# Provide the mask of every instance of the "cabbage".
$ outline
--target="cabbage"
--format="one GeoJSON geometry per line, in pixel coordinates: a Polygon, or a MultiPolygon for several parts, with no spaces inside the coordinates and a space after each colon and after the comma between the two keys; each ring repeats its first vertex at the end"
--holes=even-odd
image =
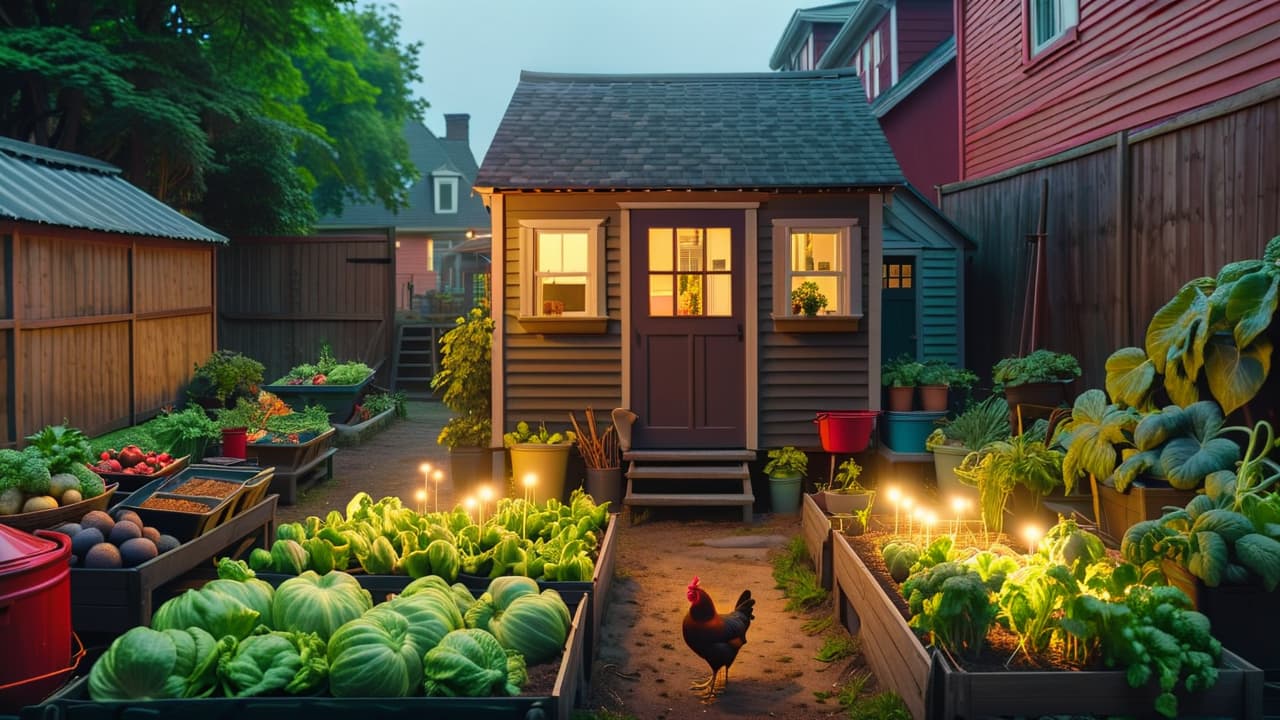
{"type": "Polygon", "coordinates": [[[215,591],[232,597],[245,606],[259,613],[259,623],[269,624],[271,619],[271,609],[275,589],[268,583],[255,577],[256,575],[243,560],[233,560],[229,558],[223,558],[218,561],[217,571],[219,578],[206,584],[202,589],[208,591],[215,591]]]}
{"type": "Polygon", "coordinates": [[[476,629],[455,630],[445,636],[438,645],[427,653],[423,662],[425,679],[424,688],[427,696],[474,697],[496,695],[516,696],[528,678],[524,659],[517,652],[504,650],[495,638],[485,631],[476,629]]]}
{"type": "Polygon", "coordinates": [[[151,627],[156,630],[183,630],[193,627],[203,629],[217,639],[230,635],[238,640],[247,637],[259,623],[260,612],[244,605],[234,594],[227,594],[207,585],[199,590],[189,589],[184,593],[165,602],[155,613],[152,619],[151,627]]]}
{"type": "Polygon", "coordinates": [[[446,593],[454,602],[461,614],[465,616],[468,610],[475,604],[476,600],[470,589],[461,583],[454,583],[450,585],[441,578],[434,575],[429,575],[414,580],[400,593],[400,597],[409,597],[429,588],[434,588],[446,593]]]}
{"type": "Polygon", "coordinates": [[[309,570],[296,577],[288,579],[277,588],[272,606],[272,627],[285,628],[298,632],[314,632],[327,642],[332,634],[343,624],[359,617],[373,606],[371,595],[348,573],[337,571],[322,575],[309,570]]]}
{"type": "Polygon", "coordinates": [[[465,625],[462,615],[451,597],[437,589],[431,589],[416,593],[408,597],[400,597],[376,607],[364,616],[367,619],[382,613],[396,612],[409,623],[409,632],[418,649],[418,656],[422,657],[428,651],[437,645],[443,637],[454,630],[463,629],[465,625]]]}
{"type": "Polygon", "coordinates": [[[293,695],[313,693],[322,688],[327,677],[326,645],[316,634],[272,631],[261,625],[256,633],[238,642],[226,637],[219,643],[224,651],[217,664],[218,675],[228,696],[244,697],[284,693],[293,695]]]}
{"type": "Polygon", "coordinates": [[[422,675],[422,654],[410,632],[408,621],[396,612],[388,611],[377,613],[372,612],[341,626],[332,636],[328,645],[328,657],[330,669],[330,692],[336,697],[400,697],[416,694],[419,679],[422,675]]]}
{"type": "Polygon", "coordinates": [[[217,643],[209,633],[199,628],[155,630],[145,627],[135,627],[116,639],[93,667],[89,676],[89,693],[93,701],[204,697],[210,695],[216,684],[217,643]]]}
{"type": "Polygon", "coordinates": [[[552,659],[563,649],[568,636],[571,620],[568,608],[557,591],[549,589],[539,594],[537,583],[529,578],[509,576],[495,579],[484,594],[466,614],[467,626],[486,630],[493,634],[503,647],[520,653],[528,664],[535,664],[552,659]]]}

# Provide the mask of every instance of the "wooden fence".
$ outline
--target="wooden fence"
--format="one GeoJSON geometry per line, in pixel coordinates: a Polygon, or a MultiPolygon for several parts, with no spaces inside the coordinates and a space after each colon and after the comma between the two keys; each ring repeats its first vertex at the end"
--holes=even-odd
{"type": "Polygon", "coordinates": [[[1102,387],[1105,359],[1115,348],[1141,344],[1151,315],[1192,278],[1213,274],[1228,261],[1260,257],[1267,240],[1280,234],[1280,80],[1148,129],[1115,135],[1057,156],[984,179],[943,186],[941,209],[974,238],[979,248],[972,260],[967,307],[983,319],[968,322],[968,365],[987,378],[996,359],[1017,353],[1027,273],[1028,235],[1036,232],[1043,180],[1048,183],[1048,319],[1038,346],[1076,354],[1085,370],[1084,387],[1102,387]]]}
{"type": "Polygon", "coordinates": [[[204,360],[214,349],[213,245],[78,230],[25,223],[0,223],[0,252],[5,291],[0,293],[0,404],[0,446],[12,446],[44,426],[66,422],[92,435],[137,422],[180,400],[195,363],[204,360]]]}
{"type": "Polygon", "coordinates": [[[263,363],[268,384],[299,363],[313,362],[326,342],[339,360],[359,360],[379,370],[379,380],[384,384],[389,380],[390,356],[394,333],[395,291],[394,238],[391,234],[341,235],[237,238],[219,252],[219,347],[239,351],[263,363]]]}

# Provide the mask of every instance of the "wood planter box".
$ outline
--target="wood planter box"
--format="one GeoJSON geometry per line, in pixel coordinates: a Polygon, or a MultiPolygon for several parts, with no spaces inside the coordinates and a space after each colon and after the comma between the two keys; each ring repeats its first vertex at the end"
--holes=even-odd
{"type": "Polygon", "coordinates": [[[303,412],[308,405],[321,404],[328,410],[330,422],[340,422],[349,419],[354,411],[354,407],[367,386],[372,382],[375,374],[371,374],[359,383],[352,385],[336,385],[332,384],[316,385],[301,384],[297,385],[264,385],[260,389],[276,395],[296,412],[303,412]]]}
{"type": "Polygon", "coordinates": [[[564,598],[572,614],[572,622],[553,688],[549,694],[475,698],[335,698],[327,696],[219,698],[131,701],[94,701],[89,698],[87,683],[89,665],[83,665],[79,678],[40,705],[26,707],[22,716],[31,720],[99,720],[153,717],[183,718],[187,720],[270,720],[299,717],[317,720],[340,720],[353,717],[388,718],[411,720],[433,717],[485,720],[570,720],[575,703],[586,696],[584,673],[585,626],[588,621],[588,609],[583,594],[566,594],[564,598]]]}
{"type": "Polygon", "coordinates": [[[296,503],[298,490],[319,479],[320,474],[331,475],[331,457],[338,451],[329,447],[337,431],[333,427],[302,443],[249,443],[246,447],[247,458],[254,460],[262,467],[274,467],[275,471],[269,491],[280,495],[280,503],[290,505],[296,503]]]}
{"type": "Polygon", "coordinates": [[[1195,495],[1194,490],[1181,490],[1169,487],[1144,487],[1135,482],[1127,492],[1121,493],[1113,487],[1090,476],[1093,495],[1094,515],[1098,534],[1112,545],[1118,546],[1127,529],[1138,522],[1161,517],[1166,506],[1184,507],[1195,495]]]}
{"type": "Polygon", "coordinates": [[[354,424],[335,423],[333,426],[336,431],[333,444],[338,447],[346,447],[358,445],[379,433],[396,420],[395,408],[390,408],[362,422],[354,424]]]}
{"type": "Polygon", "coordinates": [[[274,536],[276,496],[271,495],[208,532],[134,568],[109,569],[71,568],[71,608],[73,629],[82,635],[104,634],[117,635],[135,626],[149,624],[156,599],[154,594],[159,588],[215,557],[227,556],[238,557],[256,543],[267,547],[274,536]]]}
{"type": "Polygon", "coordinates": [[[819,581],[824,589],[831,590],[833,586],[832,571],[832,527],[830,519],[816,501],[817,494],[804,494],[802,498],[801,517],[802,535],[819,581]]]}
{"type": "MultiPolygon", "coordinates": [[[[969,672],[955,666],[944,654],[927,651],[865,564],[842,536],[833,536],[833,559],[838,617],[852,631],[860,634],[863,650],[880,683],[900,694],[915,718],[946,719],[961,717],[1071,715],[1161,717],[1154,711],[1155,685],[1130,689],[1123,670],[1087,671],[1045,671],[969,672]]],[[[1230,652],[1224,651],[1217,684],[1208,691],[1188,694],[1178,693],[1180,713],[1242,718],[1262,717],[1263,672],[1230,652]]]]}
{"type": "Polygon", "coordinates": [[[1249,662],[1261,668],[1270,682],[1280,681],[1280,646],[1273,633],[1260,631],[1259,620],[1274,622],[1275,618],[1280,617],[1280,589],[1269,591],[1258,585],[1209,587],[1178,564],[1165,559],[1161,564],[1169,583],[1183,590],[1191,600],[1195,608],[1210,619],[1213,634],[1222,644],[1249,662]]]}

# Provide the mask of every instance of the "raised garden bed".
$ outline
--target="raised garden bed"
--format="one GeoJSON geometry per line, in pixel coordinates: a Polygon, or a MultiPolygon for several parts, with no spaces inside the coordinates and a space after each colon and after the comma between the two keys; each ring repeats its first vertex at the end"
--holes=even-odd
{"type": "Polygon", "coordinates": [[[361,422],[352,424],[342,423],[335,423],[333,426],[336,432],[333,444],[338,447],[346,447],[359,445],[379,433],[394,422],[396,418],[395,408],[390,408],[361,422]]]}
{"type": "Polygon", "coordinates": [[[832,529],[831,520],[817,503],[813,494],[804,494],[802,498],[801,517],[801,532],[821,586],[827,590],[831,590],[833,585],[832,572],[832,529]]]}
{"type": "Polygon", "coordinates": [[[561,593],[572,614],[572,624],[550,692],[509,697],[463,698],[352,698],[310,697],[219,698],[117,702],[109,701],[100,702],[89,699],[87,684],[88,665],[82,666],[81,676],[42,704],[24,709],[22,717],[27,720],[99,720],[132,718],[141,715],[160,717],[181,717],[187,720],[274,720],[290,717],[305,717],[334,720],[349,717],[396,718],[416,720],[426,717],[473,718],[479,720],[570,720],[574,705],[587,694],[584,673],[585,632],[589,611],[585,593],[561,593]]]}
{"type": "MultiPolygon", "coordinates": [[[[833,535],[833,568],[837,614],[841,622],[861,639],[864,655],[880,683],[900,694],[915,718],[937,718],[1079,714],[1155,717],[1153,687],[1129,688],[1123,670],[1045,670],[965,671],[938,653],[932,656],[905,621],[903,611],[843,535],[833,535]]],[[[1260,670],[1224,649],[1216,685],[1205,692],[1177,693],[1181,714],[1254,718],[1262,717],[1263,676],[1260,670]]]]}
{"type": "Polygon", "coordinates": [[[1192,490],[1181,490],[1166,486],[1160,487],[1143,486],[1141,478],[1134,482],[1125,493],[1120,492],[1113,487],[1090,476],[1093,494],[1093,503],[1097,534],[1110,544],[1117,547],[1127,529],[1138,522],[1161,517],[1166,506],[1184,507],[1197,494],[1192,490]]]}
{"type": "Polygon", "coordinates": [[[156,591],[194,568],[218,556],[240,557],[254,544],[268,544],[274,536],[276,496],[268,496],[216,528],[157,557],[133,568],[103,569],[71,567],[71,604],[73,629],[83,635],[117,635],[135,626],[149,623],[157,599],[156,591]]]}
{"type": "Polygon", "coordinates": [[[351,417],[354,407],[367,386],[372,382],[374,375],[372,373],[361,382],[353,385],[324,384],[320,385],[290,385],[282,384],[264,385],[260,389],[276,395],[285,402],[296,412],[303,412],[307,406],[317,404],[324,406],[329,413],[330,421],[342,421],[351,417]]]}
{"type": "Polygon", "coordinates": [[[279,495],[281,504],[290,505],[295,503],[299,489],[323,478],[332,477],[332,456],[338,451],[330,446],[336,432],[333,427],[303,442],[299,443],[275,443],[265,442],[249,443],[246,448],[247,457],[263,467],[274,467],[274,475],[269,491],[279,495]]]}

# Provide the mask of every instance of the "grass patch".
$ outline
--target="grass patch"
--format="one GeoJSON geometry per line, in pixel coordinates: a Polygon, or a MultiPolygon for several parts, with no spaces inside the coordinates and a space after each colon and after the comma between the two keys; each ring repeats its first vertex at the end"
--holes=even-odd
{"type": "Polygon", "coordinates": [[[811,618],[801,625],[801,629],[805,634],[811,636],[820,634],[829,630],[835,625],[836,621],[834,614],[828,614],[811,618]]]}
{"type": "Polygon", "coordinates": [[[635,716],[628,714],[605,709],[599,709],[595,710],[574,710],[571,716],[571,720],[638,720],[635,716]]]}
{"type": "Polygon", "coordinates": [[[842,631],[829,633],[823,637],[823,644],[814,658],[825,663],[830,663],[855,656],[860,652],[860,645],[859,640],[842,631]]]}
{"type": "Polygon", "coordinates": [[[911,720],[912,716],[901,697],[892,691],[883,691],[869,697],[856,699],[847,707],[849,720],[911,720]]]}
{"type": "Polygon", "coordinates": [[[845,685],[841,687],[837,694],[837,698],[840,705],[848,709],[856,705],[860,697],[873,676],[870,671],[864,671],[859,673],[855,673],[845,685]]]}
{"type": "Polygon", "coordinates": [[[773,577],[776,583],[776,587],[783,590],[788,599],[785,609],[789,611],[807,611],[820,606],[828,600],[829,592],[822,587],[812,567],[803,538],[795,536],[773,559],[773,577]]]}
{"type": "Polygon", "coordinates": [[[118,450],[128,445],[133,444],[145,449],[153,449],[157,447],[157,443],[144,424],[124,428],[90,439],[89,444],[95,460],[100,453],[108,449],[114,449],[118,450]]]}

